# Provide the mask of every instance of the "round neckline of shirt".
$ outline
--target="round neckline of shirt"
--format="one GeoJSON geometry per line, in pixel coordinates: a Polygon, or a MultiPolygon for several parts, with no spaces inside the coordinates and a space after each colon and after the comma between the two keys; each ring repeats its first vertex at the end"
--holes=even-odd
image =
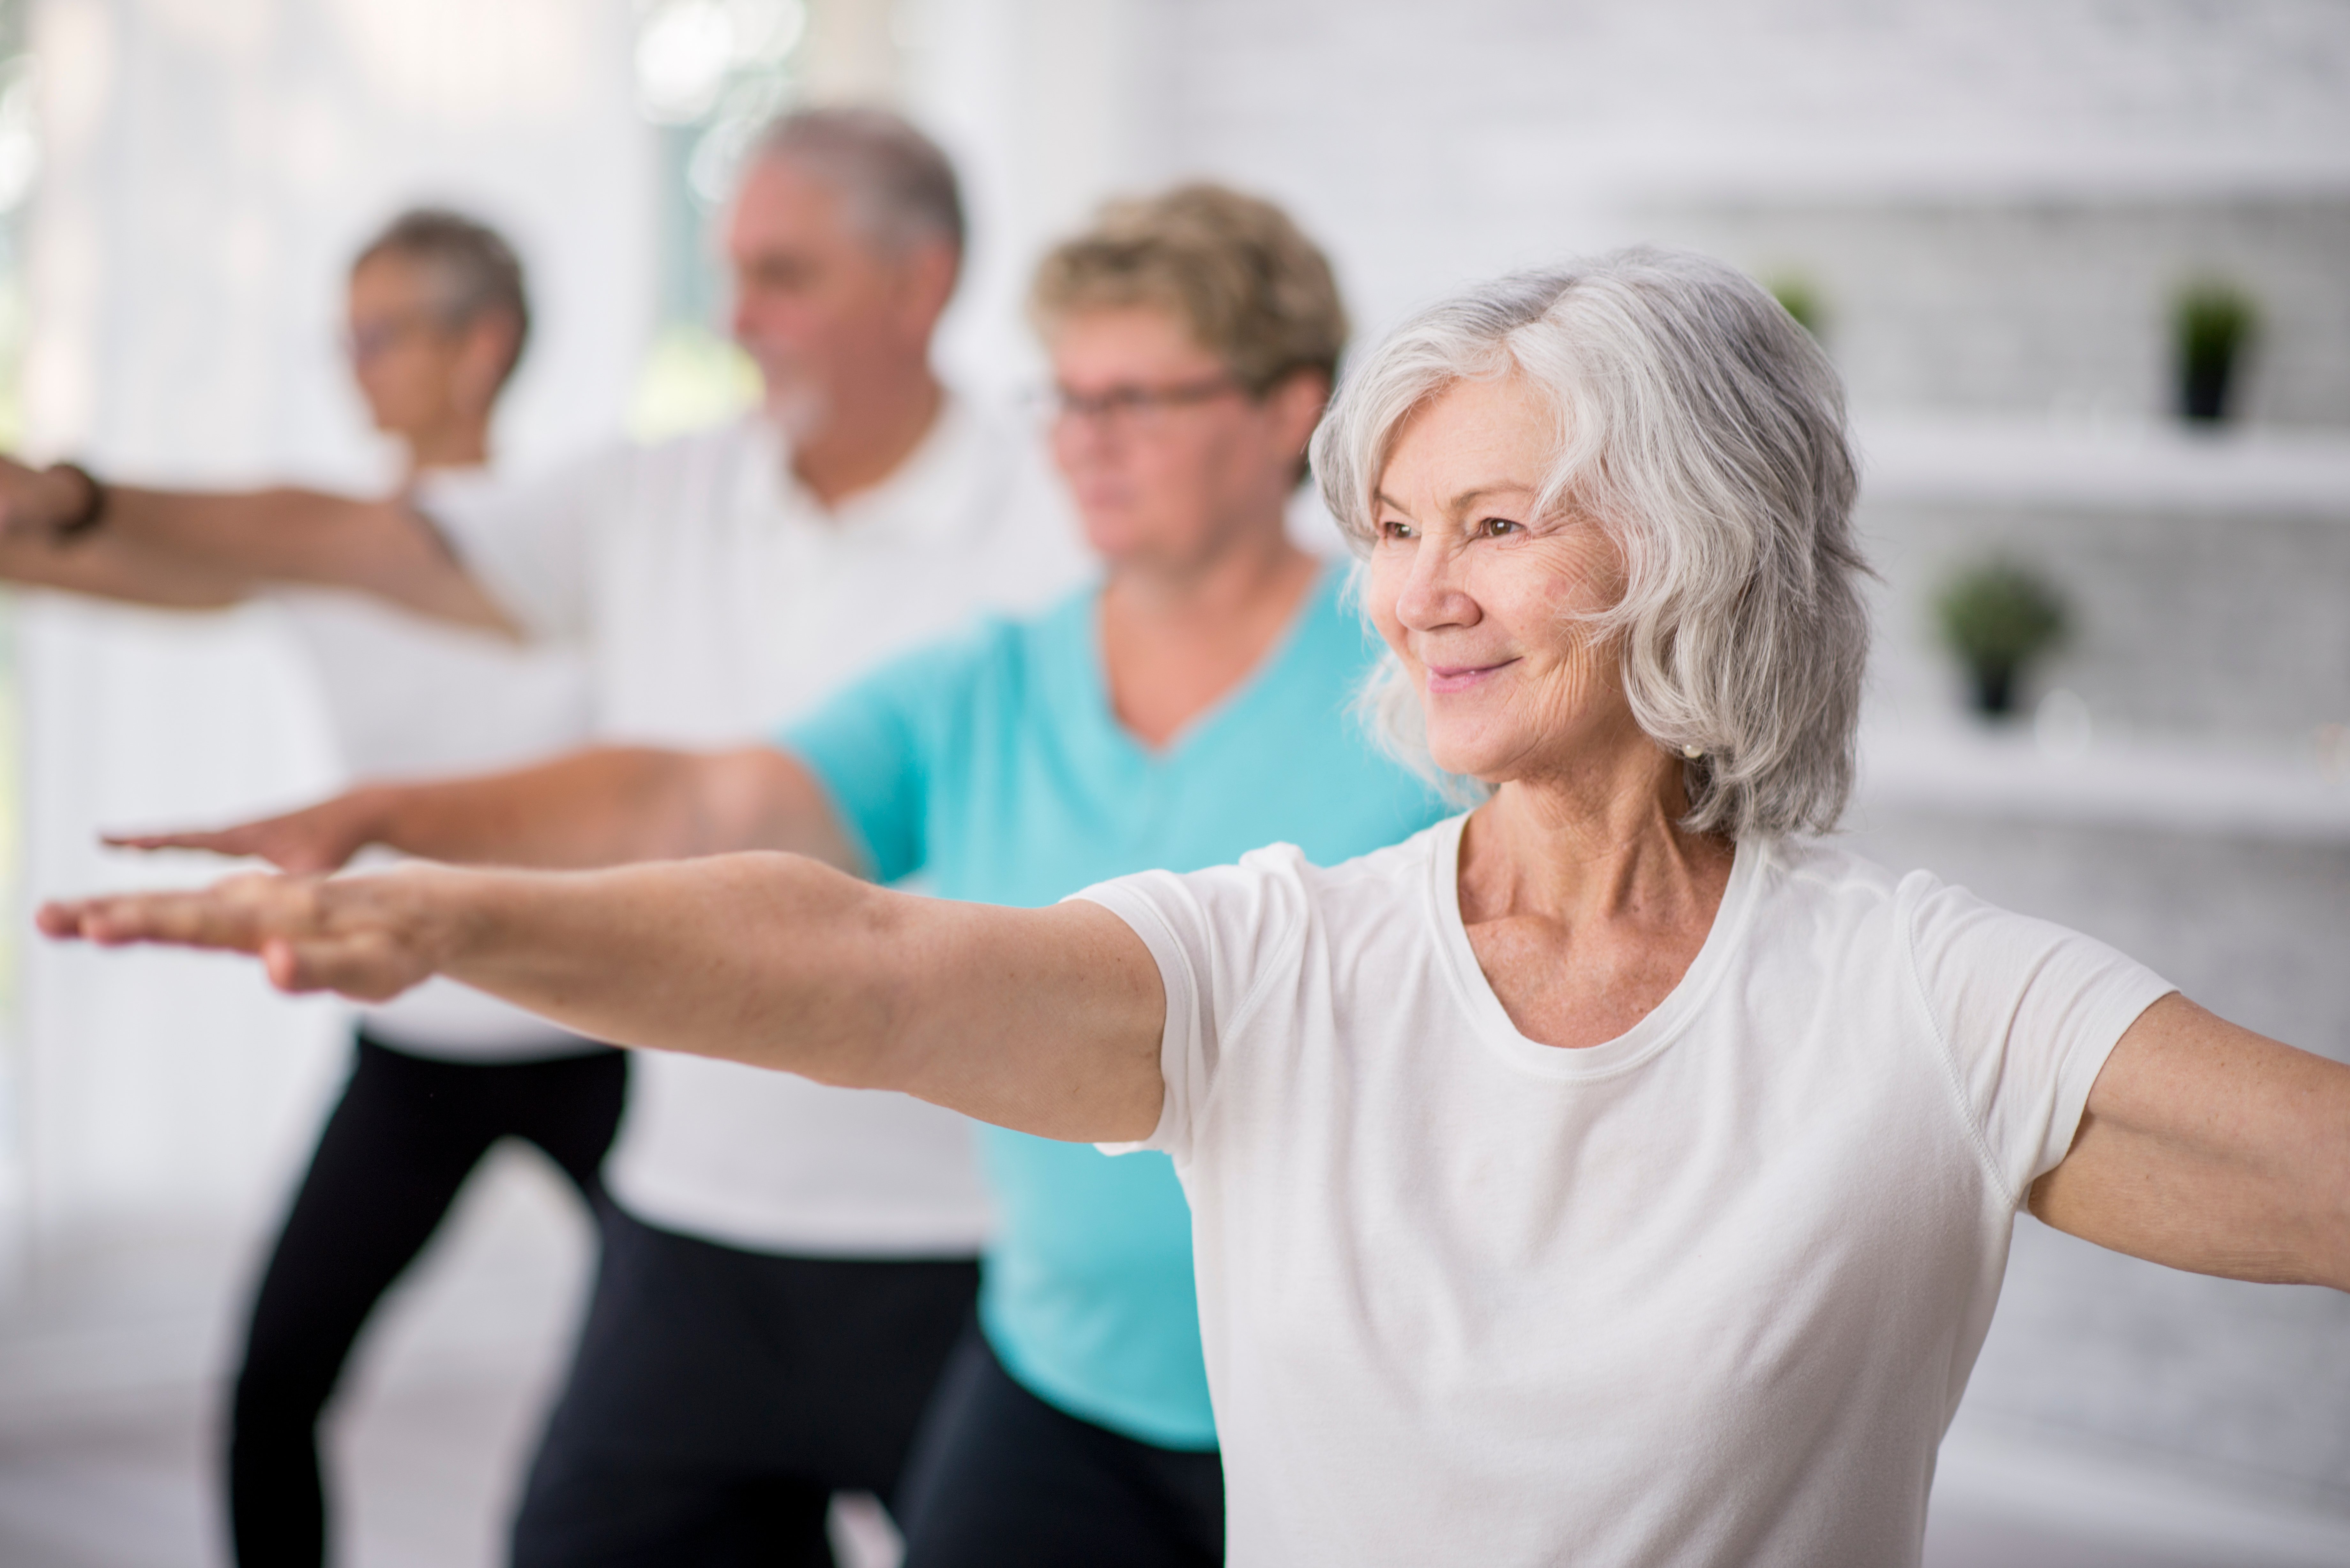
{"type": "Polygon", "coordinates": [[[1150,773],[1168,771],[1272,687],[1279,672],[1295,657],[1307,639],[1309,629],[1322,616],[1338,612],[1337,596],[1344,591],[1343,563],[1329,559],[1320,563],[1305,594],[1274,643],[1241,680],[1180,727],[1164,746],[1153,747],[1138,737],[1118,719],[1111,702],[1102,647],[1100,600],[1105,583],[1098,582],[1084,593],[1081,621],[1085,658],[1080,668],[1087,685],[1086,701],[1100,724],[1133,763],[1150,773]]]}
{"type": "Polygon", "coordinates": [[[1465,812],[1433,830],[1428,879],[1429,914],[1437,927],[1450,976],[1483,1045],[1514,1068],[1551,1079],[1589,1081],[1609,1077],[1641,1066],[1672,1044],[1719,984],[1751,923],[1769,854],[1767,846],[1746,839],[1736,844],[1731,871],[1713,922],[1697,957],[1664,1001],[1624,1033],[1593,1046],[1569,1048],[1554,1046],[1527,1038],[1512,1022],[1475,958],[1459,907],[1460,844],[1468,815],[1465,812]]]}
{"type": "Polygon", "coordinates": [[[925,489],[960,491],[968,483],[954,460],[958,452],[977,442],[981,425],[976,409],[952,388],[942,388],[942,398],[930,427],[896,469],[871,486],[854,492],[828,508],[816,498],[792,469],[790,448],[771,424],[755,413],[747,416],[766,462],[751,465],[754,472],[765,473],[775,506],[817,526],[821,535],[834,537],[903,535],[918,537],[946,534],[965,524],[965,509],[956,504],[923,504],[925,489]]]}

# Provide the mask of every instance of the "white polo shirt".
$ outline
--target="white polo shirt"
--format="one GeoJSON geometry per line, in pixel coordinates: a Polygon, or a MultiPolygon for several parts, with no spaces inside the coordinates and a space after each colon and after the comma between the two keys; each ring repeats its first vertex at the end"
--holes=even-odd
{"type": "MultiPolygon", "coordinates": [[[[366,595],[286,588],[270,596],[311,658],[340,760],[353,779],[368,780],[473,774],[515,766],[575,747],[590,732],[587,667],[573,647],[550,642],[527,645],[409,613],[366,595]]],[[[411,1054],[448,1060],[516,1061],[570,1054],[591,1047],[578,1036],[498,999],[437,977],[388,1003],[360,1009],[361,1026],[370,1037],[411,1054]]],[[[486,470],[433,472],[420,478],[413,495],[428,510],[494,493],[499,482],[486,470]]]]}
{"type": "MultiPolygon", "coordinates": [[[[951,399],[924,442],[888,481],[827,511],[794,479],[773,428],[758,418],[662,443],[615,449],[528,490],[442,507],[436,515],[485,585],[538,635],[583,643],[590,666],[596,735],[605,741],[701,748],[757,743],[883,659],[942,636],[982,609],[1025,612],[1066,592],[1091,568],[1066,499],[1029,434],[951,399]]],[[[631,1213],[661,1227],[754,1250],[803,1254],[898,1257],[968,1255],[986,1239],[989,1212],[962,1118],[904,1096],[836,1088],[734,1064],[651,1052],[636,1059],[629,1109],[605,1175],[615,1196],[631,1213]]]]}

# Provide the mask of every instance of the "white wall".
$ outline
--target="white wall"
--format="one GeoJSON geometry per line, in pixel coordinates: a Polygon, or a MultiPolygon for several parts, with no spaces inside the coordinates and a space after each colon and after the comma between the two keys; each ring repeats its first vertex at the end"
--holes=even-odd
{"type": "MultiPolygon", "coordinates": [[[[42,75],[45,166],[31,229],[33,326],[25,389],[31,452],[77,455],[112,477],[235,485],[288,474],[331,484],[372,486],[389,472],[338,358],[340,280],[354,245],[399,206],[426,199],[465,205],[508,230],[531,269],[536,335],[501,430],[503,452],[521,465],[547,460],[617,430],[653,299],[650,148],[633,107],[629,0],[38,0],[32,32],[42,75]]],[[[24,943],[0,1155],[19,1266],[88,1234],[202,1220],[249,1228],[266,1222],[342,1063],[333,1009],[276,999],[244,965],[174,955],[99,956],[24,943]]],[[[213,866],[139,861],[94,848],[99,826],[213,820],[309,795],[332,783],[335,768],[303,670],[265,613],[182,619],[25,597],[17,622],[24,709],[26,896],[213,872],[213,866]]]]}

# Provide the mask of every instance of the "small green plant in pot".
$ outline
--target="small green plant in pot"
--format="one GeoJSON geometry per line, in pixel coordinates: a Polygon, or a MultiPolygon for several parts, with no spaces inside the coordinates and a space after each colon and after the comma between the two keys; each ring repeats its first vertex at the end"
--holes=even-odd
{"type": "Polygon", "coordinates": [[[1987,716],[2003,717],[2013,713],[2020,678],[2030,662],[2061,643],[2068,631],[2068,610],[2061,592],[2029,569],[2009,561],[1991,561],[1963,570],[1950,579],[1937,597],[1934,608],[1943,639],[1970,674],[1975,710],[1987,716]]]}
{"type": "Polygon", "coordinates": [[[1766,284],[1768,290],[1785,311],[1816,340],[1825,342],[1828,314],[1821,292],[1807,275],[1794,272],[1783,272],[1773,276],[1766,284]]]}
{"type": "Polygon", "coordinates": [[[2258,325],[2258,313],[2249,296],[2226,282],[2204,281],[2183,289],[2174,307],[2173,331],[2178,376],[2178,412],[2185,421],[2210,425],[2224,421],[2230,410],[2230,392],[2241,385],[2241,371],[2258,325]]]}

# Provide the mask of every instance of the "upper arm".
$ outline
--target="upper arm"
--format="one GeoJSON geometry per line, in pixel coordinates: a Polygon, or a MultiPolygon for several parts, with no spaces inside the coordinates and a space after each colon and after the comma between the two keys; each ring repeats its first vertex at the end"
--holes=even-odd
{"type": "Polygon", "coordinates": [[[846,834],[825,787],[798,756],[771,747],[757,746],[690,758],[693,853],[707,854],[765,848],[799,854],[854,874],[869,875],[871,869],[846,834]]]}
{"type": "Polygon", "coordinates": [[[1159,1122],[1163,1091],[1159,1054],[1168,1008],[1159,971],[1149,948],[1120,918],[1097,904],[1075,900],[1038,910],[1016,909],[876,892],[879,929],[857,950],[887,967],[884,1084],[985,1121],[1052,1139],[1127,1143],[1149,1137],[1159,1122]]]}
{"type": "Polygon", "coordinates": [[[2228,1023],[2174,992],[2147,1009],[2116,1043],[2094,1085],[2071,1149],[2032,1189],[2032,1209],[2046,1223],[2102,1245],[2177,1268],[2243,1279],[2321,1283],[2350,1291],[2350,1068],[2228,1023]]]}
{"type": "Polygon", "coordinates": [[[780,732],[775,743],[800,765],[837,832],[858,852],[852,864],[883,883],[894,882],[922,868],[929,859],[930,812],[940,774],[969,761],[983,732],[993,732],[1002,715],[988,702],[1010,629],[995,622],[899,656],[863,677],[780,732]]]}

